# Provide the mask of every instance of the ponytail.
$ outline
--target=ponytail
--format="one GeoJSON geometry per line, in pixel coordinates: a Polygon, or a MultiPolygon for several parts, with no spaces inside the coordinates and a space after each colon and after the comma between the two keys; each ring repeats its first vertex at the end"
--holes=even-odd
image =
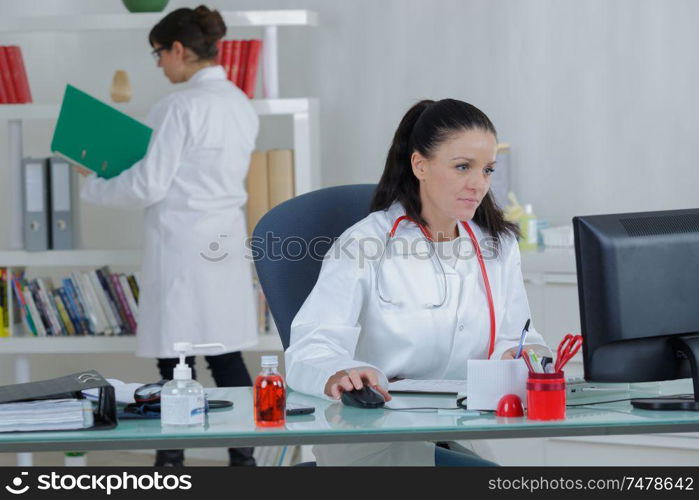
{"type": "Polygon", "coordinates": [[[411,107],[402,119],[394,135],[392,144],[388,152],[383,173],[370,207],[371,211],[385,210],[396,201],[400,202],[406,210],[406,214],[423,225],[424,223],[420,214],[421,208],[419,193],[419,181],[412,172],[411,163],[411,156],[414,150],[411,146],[411,137],[416,124],[423,113],[435,101],[429,100],[422,100],[411,107]]]}

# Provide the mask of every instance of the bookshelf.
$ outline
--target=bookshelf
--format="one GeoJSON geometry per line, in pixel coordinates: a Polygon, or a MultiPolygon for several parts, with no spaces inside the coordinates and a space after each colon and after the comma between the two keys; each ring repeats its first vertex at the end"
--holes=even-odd
{"type": "MultiPolygon", "coordinates": [[[[259,27],[263,29],[263,44],[261,65],[264,98],[253,100],[252,104],[260,116],[287,115],[293,119],[294,176],[296,194],[301,194],[320,187],[319,118],[318,100],[313,98],[279,98],[278,27],[297,26],[313,27],[319,23],[317,13],[306,10],[220,11],[228,27],[259,27]]],[[[0,17],[0,43],[10,35],[46,32],[65,33],[88,32],[128,32],[148,30],[163,17],[163,13],[116,13],[95,15],[0,17]]],[[[82,353],[86,354],[135,352],[135,336],[111,336],[77,337],[18,337],[0,338],[0,354],[14,354],[16,383],[30,381],[29,354],[48,353],[82,353]]],[[[54,121],[58,116],[60,104],[56,103],[0,105],[0,119],[8,124],[8,154],[10,213],[18,214],[11,222],[10,244],[12,249],[22,248],[21,208],[21,160],[23,156],[23,126],[34,120],[54,121]]],[[[47,267],[98,267],[104,265],[118,265],[135,267],[140,264],[140,251],[92,250],[56,251],[32,253],[19,250],[0,251],[0,267],[8,268],[47,267]]],[[[259,343],[246,351],[281,351],[282,347],[278,335],[258,335],[259,343]]],[[[141,105],[119,106],[126,113],[137,118],[145,116],[151,103],[141,105]]],[[[14,325],[12,293],[8,286],[10,324],[11,332],[21,325],[14,325]]],[[[19,454],[18,465],[31,465],[31,454],[19,454]]]]}
{"type": "MultiPolygon", "coordinates": [[[[301,194],[318,188],[320,184],[319,157],[319,118],[318,101],[314,98],[279,98],[277,28],[289,26],[315,26],[319,23],[317,13],[306,10],[220,11],[228,27],[263,27],[262,78],[265,97],[251,101],[259,116],[290,116],[293,121],[293,133],[295,192],[301,194]]],[[[164,13],[120,13],[96,15],[0,17],[0,41],[9,34],[23,33],[53,32],[62,33],[120,31],[124,32],[148,30],[163,17],[164,13]]],[[[0,338],[0,354],[15,354],[15,373],[17,382],[27,381],[29,376],[28,355],[34,353],[71,353],[134,352],[136,338],[127,336],[97,337],[18,337],[0,338]]],[[[96,267],[104,265],[116,265],[137,267],[140,263],[140,250],[91,250],[28,252],[20,250],[0,251],[0,267],[7,268],[48,267],[96,267]]],[[[23,126],[34,120],[56,120],[60,109],[59,103],[0,105],[0,119],[8,122],[8,164],[10,176],[11,213],[21,214],[20,167],[23,154],[23,126]]],[[[259,344],[246,350],[253,351],[281,351],[281,343],[276,335],[259,335],[259,344]]],[[[146,115],[149,105],[128,104],[117,107],[131,116],[142,117],[146,115]]],[[[21,221],[12,220],[10,243],[13,248],[21,248],[21,221]]],[[[10,322],[15,321],[9,306],[10,322]]],[[[10,305],[14,299],[8,289],[10,305]]],[[[11,331],[20,326],[11,324],[11,331]]]]}

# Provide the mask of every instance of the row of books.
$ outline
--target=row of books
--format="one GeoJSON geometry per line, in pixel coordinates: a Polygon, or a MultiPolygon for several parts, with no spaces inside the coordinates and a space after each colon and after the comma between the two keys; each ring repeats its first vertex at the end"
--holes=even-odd
{"type": "Polygon", "coordinates": [[[217,63],[223,66],[229,80],[237,86],[252,99],[254,97],[256,80],[257,75],[262,44],[262,40],[226,40],[218,42],[218,54],[217,63]]]}
{"type": "Polygon", "coordinates": [[[137,324],[139,287],[136,276],[110,272],[106,266],[99,269],[81,272],[72,272],[70,276],[62,280],[61,286],[55,288],[49,278],[26,279],[23,271],[14,271],[6,285],[11,286],[24,324],[29,332],[35,336],[113,335],[136,334],[137,324]]]}
{"type": "Polygon", "coordinates": [[[248,233],[250,235],[262,216],[269,210],[279,204],[295,196],[294,155],[292,150],[280,150],[259,151],[253,152],[246,182],[246,187],[248,195],[247,214],[248,233]]]}
{"type": "Polygon", "coordinates": [[[28,78],[20,47],[16,46],[0,46],[0,104],[11,104],[32,103],[32,98],[28,78]]]}

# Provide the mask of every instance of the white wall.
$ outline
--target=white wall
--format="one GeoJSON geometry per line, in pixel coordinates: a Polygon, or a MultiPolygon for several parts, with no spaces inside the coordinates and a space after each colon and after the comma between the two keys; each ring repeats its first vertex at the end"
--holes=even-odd
{"type": "MultiPolygon", "coordinates": [[[[320,13],[319,27],[280,29],[282,96],[317,96],[321,99],[323,185],[377,181],[390,139],[404,111],[417,99],[452,97],[466,100],[486,111],[500,132],[500,139],[512,144],[514,187],[520,199],[532,202],[538,215],[553,222],[567,222],[573,215],[699,206],[696,189],[699,184],[696,82],[699,78],[699,2],[686,0],[215,0],[207,3],[220,9],[308,8],[320,13]]],[[[57,102],[67,81],[107,100],[112,74],[117,68],[129,71],[135,91],[134,102],[148,105],[170,88],[150,57],[144,33],[0,34],[0,44],[21,44],[36,103],[57,102]]],[[[141,245],[141,214],[84,206],[83,211],[83,240],[85,248],[127,248],[141,245]]],[[[88,360],[79,356],[33,356],[36,377],[57,375],[87,362],[100,367],[104,375],[144,381],[157,379],[153,362],[122,355],[100,355],[88,360]]],[[[0,0],[0,16],[124,12],[120,0],[0,0]]],[[[0,248],[7,248],[9,227],[6,125],[0,122],[0,248]]],[[[258,147],[291,147],[289,123],[285,119],[265,119],[258,147]]],[[[47,155],[53,124],[34,122],[25,128],[25,151],[32,155],[47,155]]],[[[11,362],[7,356],[0,357],[0,384],[11,381],[11,362]]],[[[171,0],[169,9],[197,3],[171,0]]],[[[237,36],[258,35],[260,31],[236,31],[237,36]]],[[[247,356],[252,365],[258,358],[247,356]]]]}
{"type": "MultiPolygon", "coordinates": [[[[391,136],[403,112],[418,98],[456,97],[475,104],[489,114],[503,139],[513,145],[513,184],[520,198],[533,202],[538,216],[559,223],[581,214],[691,207],[699,203],[695,188],[699,180],[696,116],[699,109],[693,90],[699,75],[699,32],[694,28],[699,18],[699,3],[689,0],[415,0],[218,0],[207,3],[221,9],[309,8],[320,13],[319,28],[281,28],[282,96],[318,96],[321,100],[323,185],[377,181],[391,136]]],[[[57,102],[67,81],[106,99],[114,69],[128,69],[135,89],[135,101],[147,105],[171,88],[149,57],[144,33],[0,35],[0,43],[20,43],[24,50],[36,102],[57,102]]],[[[140,215],[132,212],[121,225],[123,213],[96,207],[84,208],[83,237],[86,248],[140,246],[140,215]]],[[[0,0],[0,15],[124,12],[120,0],[0,0]]],[[[291,130],[285,119],[265,120],[259,147],[289,147],[291,130]]],[[[26,152],[46,155],[53,124],[34,123],[27,127],[26,152]]],[[[0,203],[7,203],[7,170],[0,168],[0,203]]],[[[0,248],[7,246],[8,217],[0,214],[0,248]]],[[[6,149],[5,123],[0,124],[0,152],[6,149]]],[[[169,9],[197,3],[171,0],[169,9]]],[[[254,36],[260,31],[237,31],[236,36],[254,36]]]]}

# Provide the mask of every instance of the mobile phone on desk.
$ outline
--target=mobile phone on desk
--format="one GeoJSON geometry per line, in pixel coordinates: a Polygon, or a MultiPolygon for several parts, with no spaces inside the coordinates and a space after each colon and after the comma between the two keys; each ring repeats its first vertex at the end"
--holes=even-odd
{"type": "Polygon", "coordinates": [[[302,415],[306,415],[314,413],[315,409],[314,407],[309,407],[292,404],[286,404],[286,415],[289,416],[302,415]]]}

